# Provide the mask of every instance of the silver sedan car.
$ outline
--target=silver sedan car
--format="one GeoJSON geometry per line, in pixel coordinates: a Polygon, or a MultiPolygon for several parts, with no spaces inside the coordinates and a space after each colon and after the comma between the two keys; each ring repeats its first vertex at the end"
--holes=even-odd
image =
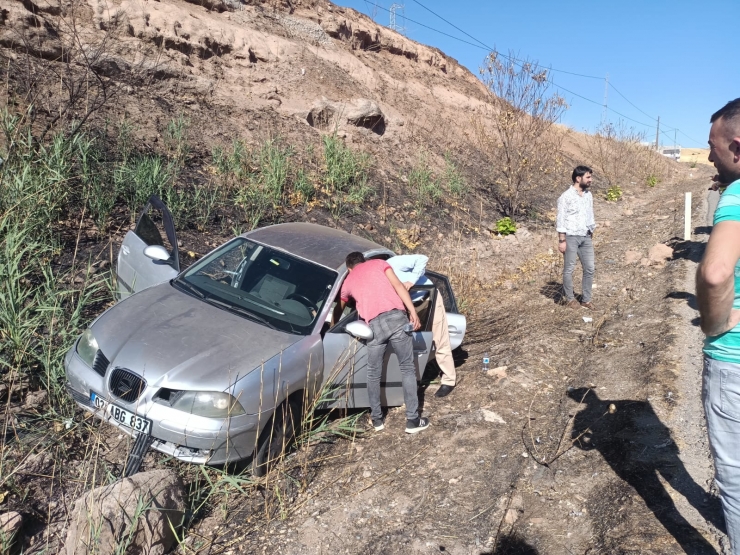
{"type": "MultiPolygon", "coordinates": [[[[69,350],[65,359],[68,391],[79,406],[162,452],[186,462],[217,464],[251,459],[256,473],[264,470],[271,459],[279,455],[300,424],[301,412],[321,395],[323,407],[367,407],[365,340],[369,331],[350,307],[338,323],[331,324],[331,310],[347,272],[344,261],[348,252],[362,251],[366,258],[390,258],[395,253],[371,241],[339,230],[308,223],[288,223],[257,229],[230,240],[181,272],[177,239],[168,209],[156,196],[151,198],[133,230],[127,233],[118,255],[117,284],[120,301],[98,317],[69,350]]],[[[435,286],[418,286],[414,300],[423,327],[412,335],[418,376],[435,354],[431,330],[436,294],[443,294],[453,349],[462,343],[466,327],[465,317],[458,313],[448,279],[431,271],[426,273],[435,286]]],[[[387,406],[403,405],[400,369],[395,355],[388,351],[381,384],[383,403],[387,406]]]]}

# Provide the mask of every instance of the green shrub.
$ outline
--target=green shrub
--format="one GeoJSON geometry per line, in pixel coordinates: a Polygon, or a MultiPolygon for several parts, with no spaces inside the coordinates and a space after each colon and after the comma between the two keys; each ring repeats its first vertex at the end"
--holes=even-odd
{"type": "Polygon", "coordinates": [[[299,194],[303,202],[308,202],[314,198],[316,194],[316,190],[307,173],[303,169],[299,169],[296,173],[295,181],[293,185],[295,192],[299,194]]]}
{"type": "Polygon", "coordinates": [[[498,234],[504,236],[516,233],[516,223],[509,217],[505,217],[500,219],[496,223],[496,229],[498,234]]]}
{"type": "Polygon", "coordinates": [[[329,197],[328,207],[335,218],[346,212],[354,210],[372,196],[373,190],[367,183],[371,160],[370,155],[355,152],[342,143],[336,135],[328,135],[323,137],[324,154],[324,168],[323,179],[326,185],[326,193],[329,197]]]}
{"type": "Polygon", "coordinates": [[[613,185],[607,190],[606,195],[606,201],[617,201],[621,199],[623,192],[621,188],[617,185],[613,185]]]}
{"type": "Polygon", "coordinates": [[[426,154],[422,152],[419,157],[416,163],[409,173],[408,178],[408,183],[414,197],[417,210],[418,211],[430,204],[437,204],[442,199],[443,193],[441,186],[435,177],[428,163],[426,154]]]}
{"type": "Polygon", "coordinates": [[[468,185],[465,179],[454,162],[450,154],[448,152],[445,156],[445,172],[443,178],[446,188],[453,197],[460,199],[464,198],[467,194],[469,189],[468,185]]]}
{"type": "Polygon", "coordinates": [[[246,179],[238,184],[234,202],[242,211],[250,229],[257,227],[264,218],[278,213],[282,207],[284,194],[290,171],[289,159],[292,154],[292,149],[283,145],[279,140],[267,140],[256,153],[253,162],[257,170],[246,179]]]}
{"type": "Polygon", "coordinates": [[[659,178],[656,175],[652,174],[646,178],[646,182],[647,186],[651,187],[655,187],[659,182],[659,178]]]}

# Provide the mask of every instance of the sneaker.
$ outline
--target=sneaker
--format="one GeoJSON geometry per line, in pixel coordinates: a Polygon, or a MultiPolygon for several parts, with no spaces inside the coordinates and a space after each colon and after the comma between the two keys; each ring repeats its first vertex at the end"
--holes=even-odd
{"type": "Polygon", "coordinates": [[[429,427],[430,423],[428,418],[424,417],[418,417],[412,420],[407,420],[406,429],[406,433],[413,434],[418,433],[424,430],[429,427]]]}
{"type": "Polygon", "coordinates": [[[565,304],[566,307],[571,308],[580,308],[580,305],[578,301],[574,299],[572,299],[565,304]]]}
{"type": "Polygon", "coordinates": [[[591,301],[587,302],[581,302],[580,305],[581,306],[584,308],[592,310],[595,308],[591,301]]]}
{"type": "Polygon", "coordinates": [[[371,422],[373,427],[375,431],[382,431],[384,428],[384,418],[381,418],[377,419],[371,418],[371,422]]]}

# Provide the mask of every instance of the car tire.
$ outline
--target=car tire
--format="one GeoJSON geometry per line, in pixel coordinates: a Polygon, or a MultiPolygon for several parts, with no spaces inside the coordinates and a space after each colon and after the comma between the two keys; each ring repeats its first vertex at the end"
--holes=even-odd
{"type": "Polygon", "coordinates": [[[252,474],[257,477],[264,477],[283,456],[293,443],[300,428],[303,416],[302,411],[302,398],[300,392],[284,402],[277,408],[272,417],[261,433],[252,462],[252,474]]]}

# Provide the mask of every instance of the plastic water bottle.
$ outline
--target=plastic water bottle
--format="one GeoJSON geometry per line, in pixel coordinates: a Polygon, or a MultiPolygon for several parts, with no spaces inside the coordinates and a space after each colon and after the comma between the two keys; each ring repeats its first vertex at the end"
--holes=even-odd
{"type": "Polygon", "coordinates": [[[487,352],[485,352],[483,356],[483,366],[482,368],[483,372],[487,372],[489,369],[490,360],[487,352]]]}

